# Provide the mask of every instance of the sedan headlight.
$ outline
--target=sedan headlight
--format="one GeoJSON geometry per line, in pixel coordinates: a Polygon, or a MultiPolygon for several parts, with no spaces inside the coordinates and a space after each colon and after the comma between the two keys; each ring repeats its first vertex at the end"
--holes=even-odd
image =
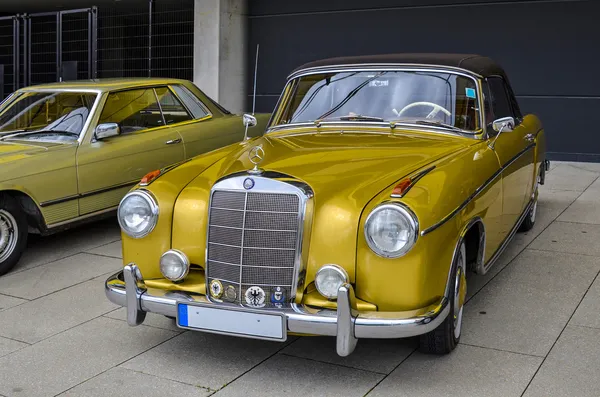
{"type": "Polygon", "coordinates": [[[369,246],[377,255],[388,258],[397,258],[407,253],[412,247],[417,240],[418,232],[418,222],[416,217],[409,209],[398,203],[386,203],[375,208],[368,216],[365,226],[365,237],[369,246]]]}
{"type": "Polygon", "coordinates": [[[118,222],[123,231],[129,236],[133,238],[142,238],[149,234],[155,227],[158,219],[159,209],[155,199],[149,192],[142,190],[136,190],[127,194],[122,200],[119,206],[118,213],[118,222]]]}

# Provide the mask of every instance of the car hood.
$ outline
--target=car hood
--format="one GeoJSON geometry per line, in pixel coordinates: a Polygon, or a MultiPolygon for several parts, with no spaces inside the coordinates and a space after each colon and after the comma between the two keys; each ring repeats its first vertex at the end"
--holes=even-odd
{"type": "Polygon", "coordinates": [[[35,144],[31,143],[25,143],[22,141],[17,142],[9,141],[0,141],[0,164],[23,159],[46,151],[51,147],[56,146],[54,143],[42,143],[36,142],[35,144]]]}
{"type": "Polygon", "coordinates": [[[210,189],[216,181],[229,175],[250,170],[253,165],[249,159],[249,151],[258,144],[264,149],[264,160],[258,165],[264,170],[285,174],[309,184],[314,193],[313,201],[314,205],[308,260],[308,274],[314,274],[317,268],[325,263],[337,263],[344,266],[353,280],[354,275],[358,229],[362,213],[365,207],[373,198],[405,176],[435,161],[461,151],[475,142],[470,139],[458,136],[406,131],[392,134],[332,132],[291,134],[273,133],[237,146],[193,180],[180,194],[174,209],[172,242],[174,247],[189,253],[192,263],[203,264],[204,259],[207,207],[210,189]],[[329,247],[345,247],[341,250],[324,249],[324,243],[329,247]]]}
{"type": "Polygon", "coordinates": [[[264,158],[259,165],[262,170],[283,173],[303,181],[310,185],[319,201],[334,197],[342,197],[353,202],[357,208],[361,208],[378,193],[396,181],[436,160],[467,146],[474,142],[469,139],[450,135],[407,133],[383,134],[362,133],[307,133],[295,135],[283,134],[268,135],[258,139],[241,150],[230,154],[224,161],[219,177],[223,177],[229,174],[251,169],[253,165],[249,159],[249,151],[256,146],[261,146],[264,151],[264,158]]]}

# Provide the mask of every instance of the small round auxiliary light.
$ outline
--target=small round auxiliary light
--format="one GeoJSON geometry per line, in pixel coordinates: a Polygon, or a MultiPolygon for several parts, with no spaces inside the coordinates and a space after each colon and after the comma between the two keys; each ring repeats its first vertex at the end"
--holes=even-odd
{"type": "Polygon", "coordinates": [[[172,249],[163,254],[160,259],[160,270],[164,277],[172,281],[181,281],[186,277],[189,271],[190,263],[186,255],[182,252],[178,250],[172,249]]]}
{"type": "Polygon", "coordinates": [[[327,264],[320,268],[317,272],[315,278],[315,286],[320,294],[329,299],[337,299],[338,290],[343,284],[348,282],[348,276],[345,270],[339,266],[331,264],[327,264]]]}

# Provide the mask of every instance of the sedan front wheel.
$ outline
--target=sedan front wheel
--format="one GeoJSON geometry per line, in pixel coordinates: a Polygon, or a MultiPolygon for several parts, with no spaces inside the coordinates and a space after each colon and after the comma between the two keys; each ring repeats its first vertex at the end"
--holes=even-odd
{"type": "Polygon", "coordinates": [[[6,195],[0,195],[0,276],[7,273],[16,265],[24,250],[27,242],[28,230],[27,220],[18,203],[13,197],[6,195]]]}

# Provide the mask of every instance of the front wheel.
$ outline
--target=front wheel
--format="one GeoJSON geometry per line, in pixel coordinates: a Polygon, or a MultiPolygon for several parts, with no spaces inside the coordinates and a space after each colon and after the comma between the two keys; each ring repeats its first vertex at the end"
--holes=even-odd
{"type": "Polygon", "coordinates": [[[526,232],[530,230],[534,227],[536,218],[538,198],[538,190],[539,180],[542,177],[538,178],[538,183],[536,183],[534,196],[534,200],[533,204],[524,220],[519,228],[519,232],[526,232]]]}
{"type": "Polygon", "coordinates": [[[7,273],[16,265],[24,250],[27,242],[28,232],[27,220],[25,215],[21,210],[19,205],[13,197],[5,195],[0,195],[0,276],[7,273]]]}
{"type": "Polygon", "coordinates": [[[461,242],[457,256],[453,265],[452,280],[449,297],[450,312],[446,319],[434,330],[426,334],[420,336],[419,350],[424,353],[431,354],[448,354],[453,350],[459,342],[461,336],[463,309],[466,296],[466,250],[465,243],[461,242]]]}

